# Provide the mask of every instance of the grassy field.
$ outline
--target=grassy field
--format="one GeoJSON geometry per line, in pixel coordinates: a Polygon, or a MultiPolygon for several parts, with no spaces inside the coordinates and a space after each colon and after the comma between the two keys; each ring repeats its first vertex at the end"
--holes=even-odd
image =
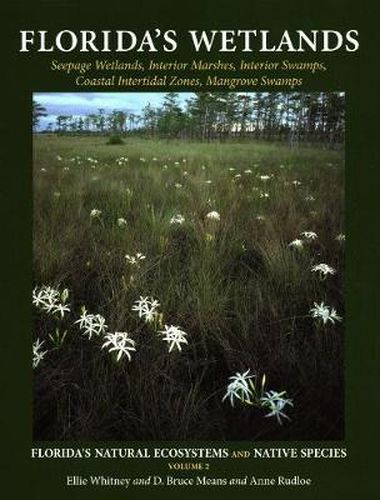
{"type": "Polygon", "coordinates": [[[344,318],[343,277],[345,243],[336,237],[344,231],[344,152],[260,143],[207,144],[130,138],[122,146],[107,145],[104,137],[74,137],[34,136],[34,285],[70,291],[63,316],[34,307],[34,340],[44,341],[43,351],[47,351],[34,371],[34,439],[161,440],[167,439],[264,440],[305,440],[342,439],[344,430],[343,320],[323,322],[309,313],[314,304],[324,302],[344,318]],[[287,406],[283,426],[274,418],[264,418],[268,411],[237,400],[233,408],[224,397],[230,376],[248,370],[260,380],[265,373],[267,390],[286,391],[294,406],[287,406]],[[115,355],[102,348],[104,334],[89,339],[77,323],[83,305],[89,313],[103,315],[109,332],[128,332],[136,348],[117,362],[115,355]],[[155,322],[145,322],[131,307],[140,296],[154,297],[161,304],[155,322]],[[157,331],[165,325],[178,325],[187,335],[181,351],[170,346],[157,331]],[[310,269],[323,262],[337,271],[324,279],[310,269]],[[124,256],[142,253],[146,259],[131,262],[124,256]],[[304,231],[317,233],[316,240],[299,235],[304,231]],[[171,221],[176,214],[184,217],[182,224],[171,221]],[[206,217],[211,212],[218,212],[220,220],[206,217]],[[296,238],[302,246],[288,246],[296,238]]]}

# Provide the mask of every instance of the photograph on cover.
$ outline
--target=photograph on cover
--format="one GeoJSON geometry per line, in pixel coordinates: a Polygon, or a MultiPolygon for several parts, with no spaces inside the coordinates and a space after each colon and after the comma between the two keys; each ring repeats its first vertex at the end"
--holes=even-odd
{"type": "Polygon", "coordinates": [[[344,438],[344,171],[345,97],[343,92],[61,93],[33,93],[32,117],[33,135],[33,439],[38,440],[293,440],[340,440],[344,438]]]}

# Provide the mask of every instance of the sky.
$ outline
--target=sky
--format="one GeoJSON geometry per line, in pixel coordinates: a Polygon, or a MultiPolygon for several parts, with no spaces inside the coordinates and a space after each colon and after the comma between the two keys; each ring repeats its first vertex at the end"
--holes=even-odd
{"type": "MultiPolygon", "coordinates": [[[[109,112],[115,109],[137,114],[149,103],[153,106],[160,105],[166,93],[154,92],[133,92],[115,93],[101,92],[53,93],[43,93],[37,92],[33,94],[33,99],[46,108],[48,116],[40,119],[39,129],[44,129],[51,122],[55,122],[55,118],[59,115],[69,115],[82,116],[90,114],[97,113],[98,109],[102,108],[109,112]]],[[[186,100],[190,98],[193,94],[185,92],[180,92],[179,97],[180,104],[184,105],[186,100]]]]}

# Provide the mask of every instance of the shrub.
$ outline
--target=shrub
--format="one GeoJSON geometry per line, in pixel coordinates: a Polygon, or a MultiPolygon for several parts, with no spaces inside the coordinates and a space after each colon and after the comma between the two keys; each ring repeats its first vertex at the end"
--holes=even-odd
{"type": "Polygon", "coordinates": [[[119,145],[124,144],[124,142],[122,138],[119,134],[112,134],[111,136],[110,134],[107,144],[110,145],[119,145]]]}

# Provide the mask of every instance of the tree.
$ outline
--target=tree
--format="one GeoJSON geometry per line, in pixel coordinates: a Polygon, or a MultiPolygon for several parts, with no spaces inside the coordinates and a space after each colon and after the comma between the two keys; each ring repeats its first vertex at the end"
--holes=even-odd
{"type": "Polygon", "coordinates": [[[49,116],[48,115],[46,108],[36,101],[34,99],[32,102],[32,126],[34,131],[36,131],[38,127],[40,120],[41,117],[49,116]]]}

